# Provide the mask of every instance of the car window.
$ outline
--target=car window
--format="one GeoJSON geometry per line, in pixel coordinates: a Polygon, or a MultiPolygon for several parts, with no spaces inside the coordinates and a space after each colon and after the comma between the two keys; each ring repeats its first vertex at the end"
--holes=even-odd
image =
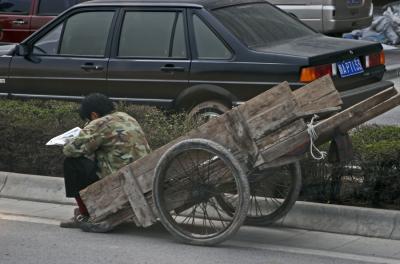
{"type": "Polygon", "coordinates": [[[9,13],[25,14],[29,14],[30,9],[32,0],[0,0],[0,12],[9,13]]]}
{"type": "Polygon", "coordinates": [[[214,33],[197,15],[193,15],[193,25],[194,29],[195,41],[197,49],[197,54],[199,59],[229,59],[232,55],[228,48],[225,45],[214,33]]]}
{"type": "Polygon", "coordinates": [[[273,44],[277,42],[283,42],[288,40],[306,36],[313,34],[317,34],[312,30],[304,25],[296,19],[267,3],[257,3],[255,4],[249,4],[225,7],[212,11],[215,16],[233,33],[249,47],[265,46],[273,44]]]}
{"type": "Polygon", "coordinates": [[[33,46],[33,54],[40,55],[45,55],[43,54],[50,55],[56,55],[58,51],[60,36],[61,36],[62,28],[63,24],[60,24],[36,42],[33,46]]]}
{"type": "Polygon", "coordinates": [[[79,0],[40,0],[39,2],[38,11],[38,15],[56,15],[76,4],[79,3],[79,0]]]}
{"type": "Polygon", "coordinates": [[[138,11],[130,11],[125,14],[120,37],[118,56],[123,57],[170,58],[168,57],[181,58],[186,58],[186,49],[184,31],[183,16],[181,12],[160,12],[138,11]]]}
{"type": "Polygon", "coordinates": [[[64,31],[61,42],[59,54],[68,55],[75,55],[104,56],[111,25],[114,14],[114,11],[100,11],[96,12],[85,12],[79,13],[69,18],[66,22],[64,31]]]}

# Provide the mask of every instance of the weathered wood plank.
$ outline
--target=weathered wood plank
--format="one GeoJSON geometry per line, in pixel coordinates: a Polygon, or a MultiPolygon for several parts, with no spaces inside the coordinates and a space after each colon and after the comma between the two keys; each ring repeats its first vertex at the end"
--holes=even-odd
{"type": "Polygon", "coordinates": [[[397,100],[397,90],[394,88],[389,88],[343,111],[324,120],[317,124],[315,130],[319,136],[319,142],[323,141],[329,138],[332,132],[332,128],[337,128],[340,132],[345,133],[350,129],[363,123],[368,120],[373,118],[384,112],[389,110],[396,106],[397,100]],[[372,109],[376,107],[378,107],[376,110],[367,114],[372,109]]]}
{"type": "MultiPolygon", "coordinates": [[[[400,96],[396,91],[389,88],[386,90],[355,105],[316,124],[314,128],[318,136],[315,144],[319,144],[327,141],[331,137],[333,132],[337,129],[342,133],[346,132],[350,129],[359,125],[399,105],[400,103],[400,96]]],[[[309,135],[306,130],[284,139],[261,150],[261,152],[266,162],[271,162],[275,159],[302,147],[309,144],[309,135]]]]}
{"type": "Polygon", "coordinates": [[[343,122],[339,127],[339,131],[344,132],[348,131],[352,128],[357,126],[386,112],[399,105],[400,104],[399,95],[396,95],[374,106],[357,118],[353,118],[347,122],[343,122]]]}
{"type": "Polygon", "coordinates": [[[156,222],[156,218],[151,208],[147,202],[139,185],[137,182],[136,177],[130,166],[127,166],[120,170],[123,176],[123,185],[122,183],[123,190],[128,198],[130,205],[139,224],[144,227],[150,226],[156,222]]]}
{"type": "Polygon", "coordinates": [[[237,107],[242,114],[245,119],[248,120],[260,113],[260,110],[269,108],[279,104],[293,97],[293,95],[289,85],[287,82],[284,82],[253,98],[241,105],[237,107]]]}
{"type": "MultiPolygon", "coordinates": [[[[298,135],[303,133],[306,129],[306,125],[303,120],[298,120],[285,127],[273,134],[269,135],[262,139],[257,142],[259,146],[261,155],[263,158],[265,163],[271,162],[280,157],[295,150],[300,146],[300,144],[291,146],[291,145],[285,143],[298,135]]],[[[301,143],[307,142],[307,138],[302,137],[301,143]]],[[[254,166],[259,166],[263,163],[258,161],[254,166]]]]}
{"type": "Polygon", "coordinates": [[[255,140],[263,137],[299,118],[298,114],[301,110],[298,106],[295,100],[287,100],[279,104],[270,108],[248,120],[248,125],[253,136],[255,140]]]}
{"type": "Polygon", "coordinates": [[[125,206],[127,202],[127,198],[122,188],[122,180],[121,173],[117,172],[112,175],[94,183],[90,186],[80,192],[81,197],[85,203],[86,206],[92,218],[97,219],[102,219],[104,215],[109,215],[116,212],[125,206]]]}
{"type": "Polygon", "coordinates": [[[102,222],[106,224],[110,227],[110,230],[121,224],[127,222],[132,221],[137,225],[135,226],[140,226],[137,221],[133,212],[128,203],[127,205],[116,212],[111,214],[105,219],[99,220],[95,222],[100,223],[102,222]]]}
{"type": "Polygon", "coordinates": [[[323,77],[302,87],[302,88],[295,90],[293,93],[300,107],[304,109],[304,111],[310,111],[314,109],[319,109],[315,105],[316,102],[323,102],[323,104],[327,103],[324,108],[328,107],[332,107],[341,105],[342,103],[339,93],[336,89],[331,78],[327,75],[323,77]]]}

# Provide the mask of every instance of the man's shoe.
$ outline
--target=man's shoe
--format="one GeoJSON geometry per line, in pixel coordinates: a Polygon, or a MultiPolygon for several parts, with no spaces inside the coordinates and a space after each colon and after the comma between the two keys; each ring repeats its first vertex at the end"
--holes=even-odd
{"type": "Polygon", "coordinates": [[[113,229],[111,225],[106,221],[97,222],[93,222],[89,220],[87,221],[85,221],[79,222],[79,226],[82,230],[86,232],[101,233],[105,233],[110,231],[113,229]]]}
{"type": "Polygon", "coordinates": [[[86,222],[89,220],[89,216],[85,216],[80,214],[78,215],[77,215],[68,220],[64,221],[63,220],[60,224],[60,227],[65,228],[78,228],[80,227],[80,223],[85,222],[86,222]]]}

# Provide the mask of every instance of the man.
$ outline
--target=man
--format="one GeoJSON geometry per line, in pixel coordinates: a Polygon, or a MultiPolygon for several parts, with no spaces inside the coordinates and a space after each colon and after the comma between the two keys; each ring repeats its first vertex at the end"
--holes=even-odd
{"type": "Polygon", "coordinates": [[[127,114],[122,112],[115,112],[113,103],[110,99],[101,94],[95,93],[85,97],[80,106],[79,113],[82,119],[86,119],[90,122],[83,128],[78,136],[70,141],[64,146],[63,151],[66,157],[64,164],[64,172],[66,196],[75,198],[78,206],[72,219],[60,223],[60,227],[71,228],[79,227],[86,231],[93,231],[91,229],[88,211],[78,192],[96,181],[109,175],[124,166],[146,155],[151,151],[141,127],[135,119],[127,114]]]}

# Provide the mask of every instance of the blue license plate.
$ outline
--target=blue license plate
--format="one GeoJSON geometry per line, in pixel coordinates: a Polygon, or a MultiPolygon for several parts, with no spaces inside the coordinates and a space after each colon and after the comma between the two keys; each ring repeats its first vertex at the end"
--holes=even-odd
{"type": "Polygon", "coordinates": [[[359,58],[354,58],[356,59],[347,60],[339,62],[337,64],[340,75],[342,78],[359,74],[364,72],[364,70],[362,66],[359,58]]]}
{"type": "Polygon", "coordinates": [[[363,0],[347,0],[347,4],[350,6],[358,5],[362,3],[360,2],[363,0]]]}

